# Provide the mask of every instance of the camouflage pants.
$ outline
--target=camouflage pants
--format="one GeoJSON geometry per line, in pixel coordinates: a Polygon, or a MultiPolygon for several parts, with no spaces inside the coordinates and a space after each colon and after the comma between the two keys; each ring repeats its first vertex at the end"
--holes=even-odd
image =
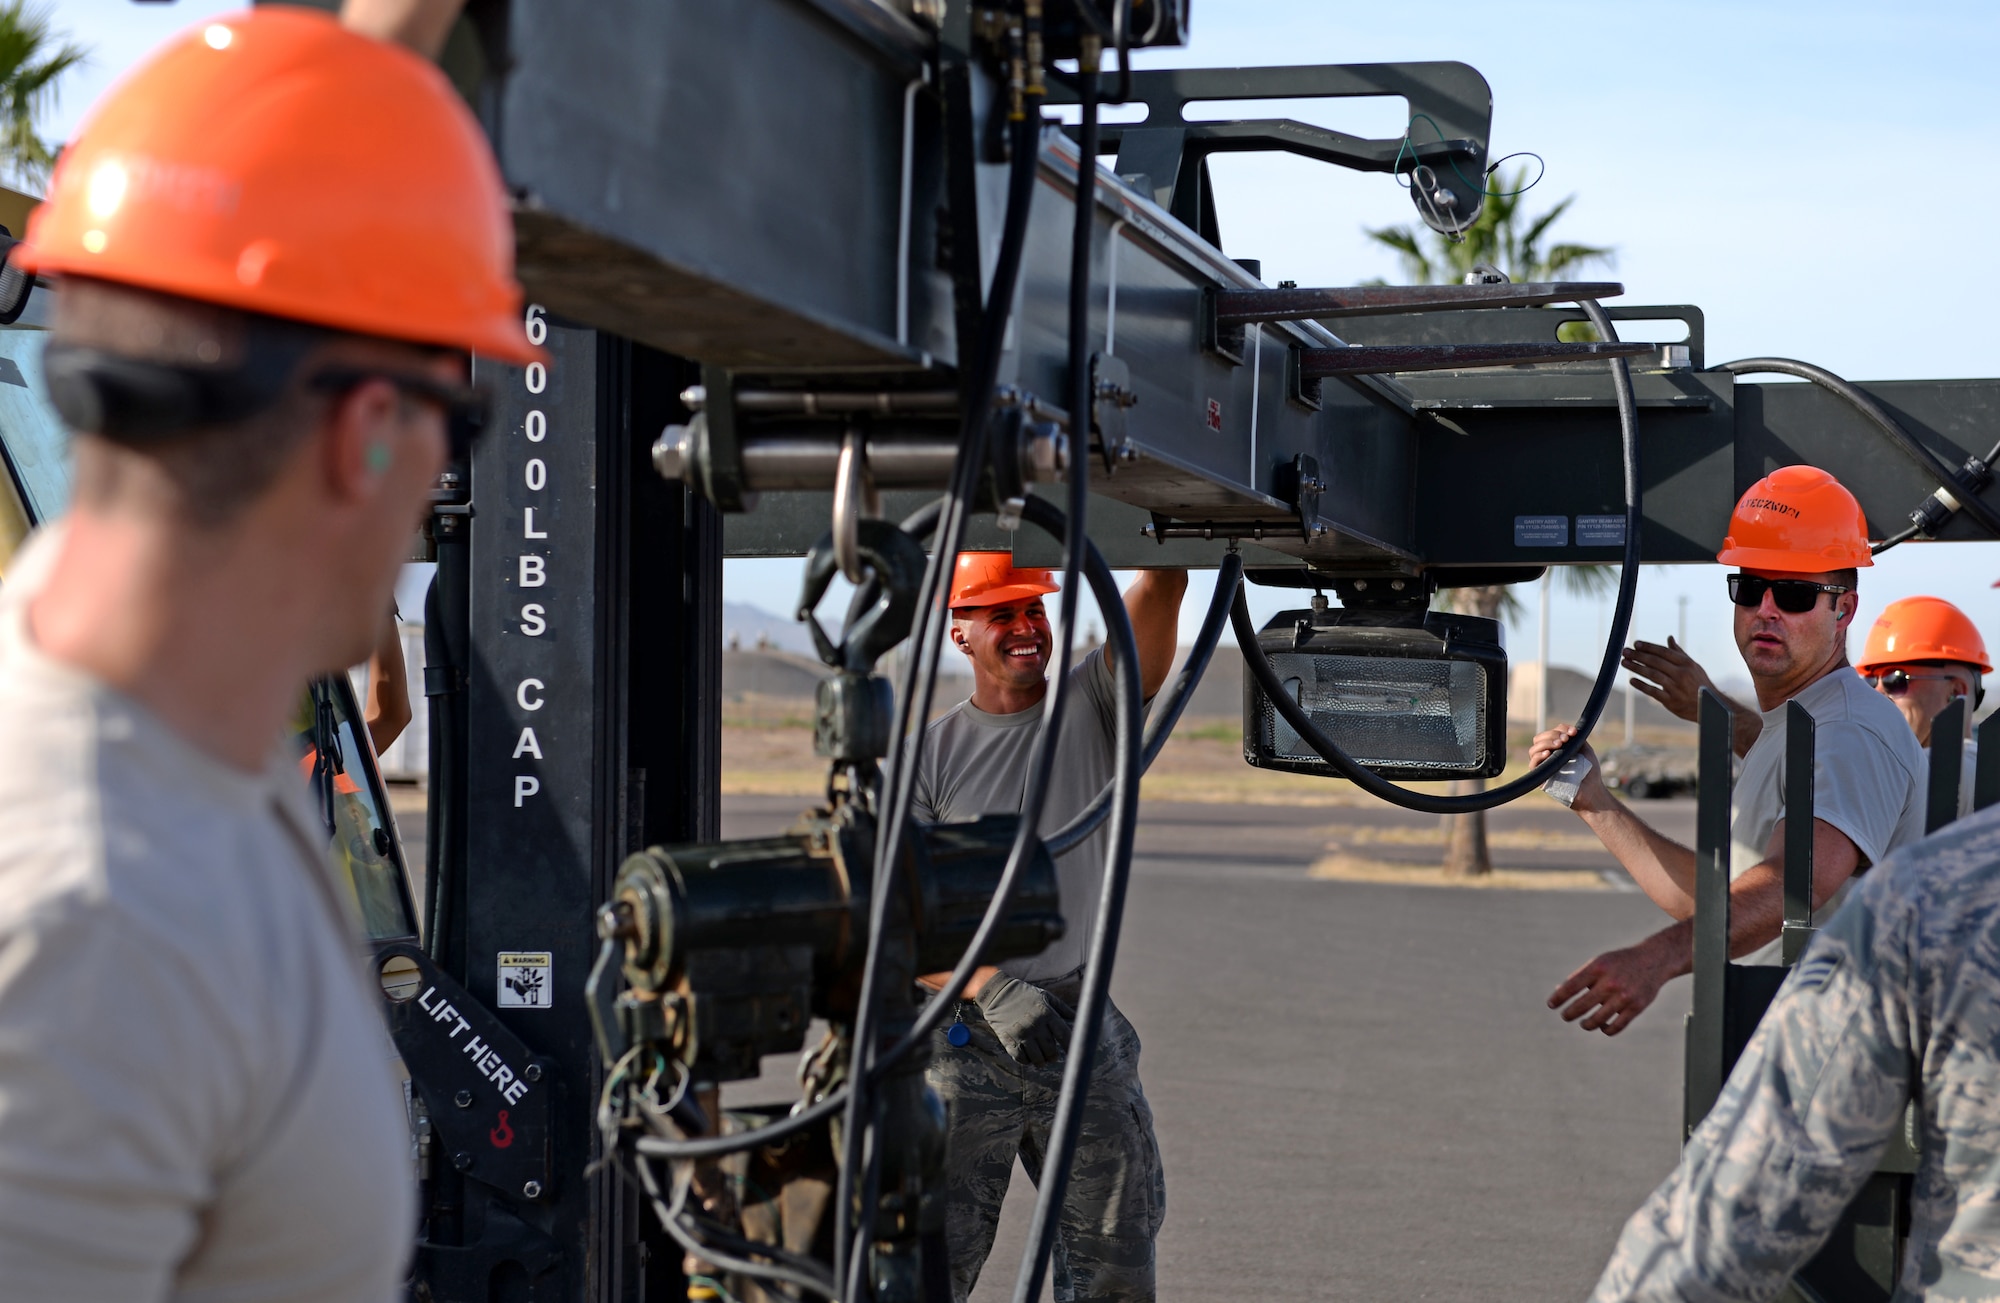
{"type": "MultiPolygon", "coordinates": [[[[1115,1006],[1108,1006],[1083,1113],[1081,1132],[1059,1221],[1054,1259],[1054,1298],[1060,1303],[1082,1300],[1152,1301],[1155,1295],[1154,1242],[1165,1212],[1164,1177],[1150,1109],[1138,1077],[1140,1044],[1136,1031],[1115,1006]]],[[[1002,1204],[1017,1155],[1031,1178],[1038,1180],[1048,1147],[1064,1062],[1033,1069],[1017,1063],[1000,1044],[974,1003],[967,1001],[961,1012],[972,1039],[965,1047],[950,1046],[943,1028],[935,1035],[928,1078],[949,1112],[947,1233],[954,1300],[966,1301],[992,1248],[1002,1204]]],[[[1056,987],[1056,994],[1073,998],[1075,991],[1056,987]]]]}

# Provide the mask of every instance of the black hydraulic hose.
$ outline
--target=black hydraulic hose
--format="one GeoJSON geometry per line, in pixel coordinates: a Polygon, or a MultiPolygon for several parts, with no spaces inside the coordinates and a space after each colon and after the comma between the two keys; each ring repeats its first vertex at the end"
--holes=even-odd
{"type": "MultiPolygon", "coordinates": [[[[945,986],[928,1001],[909,1030],[873,1063],[869,1075],[875,1078],[930,1036],[980,963],[1030,857],[1051,782],[1068,694],[1086,536],[1089,460],[1087,416],[1072,415],[1067,518],[1080,524],[1057,535],[1063,542],[1063,581],[1059,606],[1060,646],[1054,650],[1050,685],[1043,703],[1043,718],[1030,754],[1019,828],[987,911],[945,986]]],[[[1070,404],[1072,413],[1090,412],[1088,331],[1091,245],[1094,232],[1095,143],[1098,135],[1095,66],[1086,61],[1077,78],[1083,108],[1082,145],[1079,161],[1068,302],[1070,404]]],[[[921,538],[932,508],[925,508],[905,522],[904,529],[921,538]]],[[[1027,500],[1041,510],[1053,510],[1032,497],[1027,500]]]]}
{"type": "MultiPolygon", "coordinates": [[[[1004,916],[1027,863],[1032,831],[1039,821],[1024,820],[985,913],[961,957],[944,984],[923,1007],[908,1033],[876,1060],[875,1071],[880,1074],[932,1034],[958,999],[957,995],[983,961],[987,949],[1004,916]]],[[[1175,687],[1175,698],[1162,717],[1166,723],[1158,735],[1149,727],[1142,753],[1141,774],[1183,710],[1212,653],[1222,625],[1213,608],[1219,605],[1226,616],[1227,604],[1225,596],[1212,605],[1210,617],[1175,687]]],[[[1109,811],[1118,786],[1115,776],[1089,809],[1054,836],[1067,838],[1062,847],[1064,852],[1095,830],[1109,811]],[[1078,828],[1083,819],[1091,819],[1087,827],[1078,828]]],[[[939,508],[934,503],[905,521],[904,529],[920,538],[939,508]]],[[[1233,553],[1224,565],[1218,589],[1227,592],[1240,574],[1240,558],[1233,553]]],[[[1035,515],[1054,511],[1040,500],[1033,499],[1035,515]]],[[[1052,839],[1042,839],[1052,854],[1059,854],[1052,839]]],[[[1122,594],[1114,599],[1123,613],[1122,594]]]]}
{"type": "MultiPolygon", "coordinates": [[[[1077,615],[1082,533],[1078,528],[1065,543],[1063,591],[1059,609],[1062,633],[1040,727],[1031,752],[1029,782],[1022,802],[1021,825],[1009,854],[1008,867],[1026,864],[1053,772],[1067,697],[1077,615]]],[[[899,763],[892,761],[898,787],[880,835],[883,858],[876,863],[877,910],[884,909],[912,800],[941,641],[935,628],[923,633],[921,706],[915,722],[916,737],[899,763]]],[[[864,968],[862,1000],[870,1034],[863,1037],[857,1020],[855,1081],[860,1084],[849,1104],[840,1185],[852,1182],[852,1162],[862,1153],[857,1124],[865,1106],[865,1096],[892,1061],[875,1053],[872,1014],[873,985],[883,919],[871,919],[870,960],[864,968]]],[[[1073,251],[1070,299],[1072,405],[1081,394],[1083,405],[1074,409],[1088,413],[1089,377],[1087,336],[1092,191],[1079,180],[1078,254],[1073,251]]],[[[1087,430],[1087,416],[1072,418],[1072,454],[1069,465],[1071,514],[1080,521],[1088,503],[1088,450],[1079,431],[1087,430]]],[[[1040,152],[1038,112],[1028,139],[1016,143],[1016,177],[1031,198],[1040,152]]],[[[840,1264],[835,1278],[850,1281],[849,1294],[857,1293],[860,1248],[869,1241],[874,1208],[864,1203],[861,1235],[854,1237],[855,1257],[840,1264]]],[[[945,505],[944,517],[962,532],[980,462],[974,461],[965,496],[945,505]]],[[[960,539],[944,539],[933,555],[947,586],[960,539]]],[[[890,1049],[898,1059],[920,1041],[918,1023],[890,1049]]],[[[1095,130],[1091,87],[1084,91],[1086,131],[1094,138],[1095,130]]],[[[989,320],[1003,334],[1009,297],[996,316],[989,301],[989,320]]],[[[935,596],[929,608],[941,620],[948,612],[948,597],[935,596]]],[[[1007,900],[997,891],[989,916],[1003,915],[1007,900]]],[[[1094,182],[1094,160],[1078,173],[1094,182]]],[[[836,1235],[845,1231],[837,1211],[836,1235]]],[[[932,1011],[933,1026],[942,1013],[932,1011]]],[[[942,1007],[942,996],[929,1004],[942,1007]]]]}
{"type": "MultiPolygon", "coordinates": [[[[1289,697],[1258,640],[1242,590],[1238,589],[1230,618],[1248,670],[1256,677],[1275,710],[1335,771],[1368,793],[1410,810],[1440,814],[1468,813],[1494,808],[1537,788],[1580,751],[1587,742],[1614,685],[1629,624],[1640,566],[1641,488],[1636,409],[1628,366],[1622,357],[1609,360],[1619,412],[1626,498],[1624,554],[1617,601],[1601,667],[1577,724],[1577,733],[1551,756],[1519,778],[1489,791],[1461,796],[1434,796],[1404,788],[1379,777],[1349,756],[1312,721],[1308,713],[1289,697]]],[[[1617,335],[1600,307],[1591,300],[1580,304],[1602,339],[1615,343],[1617,335]]]]}
{"type": "MultiPolygon", "coordinates": [[[[1958,478],[1958,471],[1917,440],[1868,395],[1848,381],[1819,366],[1795,359],[1775,357],[1754,357],[1722,364],[1714,369],[1740,376],[1766,373],[1787,375],[1809,381],[1843,399],[1881,432],[1902,453],[1951,495],[1953,500],[1995,538],[2000,538],[2000,514],[1968,491],[1958,478]]],[[[1885,541],[1884,548],[1912,537],[1919,530],[1915,526],[1885,541]]],[[[1990,466],[1995,454],[1991,453],[1983,460],[1990,466]]]]}
{"type": "MultiPolygon", "coordinates": [[[[971,503],[984,468],[984,450],[992,413],[991,399],[1002,357],[1025,241],[1039,161],[1040,113],[1025,115],[1014,124],[1013,155],[1000,247],[981,319],[981,337],[969,343],[964,381],[960,448],[941,524],[941,537],[926,569],[913,645],[918,652],[905,675],[891,740],[885,808],[879,811],[869,932],[852,1043],[853,1067],[846,1099],[840,1161],[834,1192],[834,1281],[850,1280],[850,1252],[867,1242],[851,1236],[855,1169],[863,1149],[875,1031],[878,978],[888,905],[901,852],[937,671],[939,627],[971,503]]],[[[967,230],[976,230],[976,214],[964,214],[967,230]]],[[[864,1228],[873,1222],[873,1208],[863,1208],[864,1228]]]]}
{"type": "MultiPolygon", "coordinates": [[[[989,363],[981,368],[989,396],[999,363],[998,347],[1005,335],[1005,306],[1012,303],[1011,282],[1018,272],[1022,240],[1006,238],[1009,231],[1024,237],[1030,190],[1020,185],[1024,172],[1031,187],[1038,155],[1033,148],[1036,129],[1032,123],[1016,137],[1015,172],[1010,182],[1008,217],[987,306],[985,338],[993,344],[989,363]],[[997,322],[992,319],[995,309],[1002,311],[997,322]]],[[[669,1159],[709,1159],[768,1144],[807,1129],[848,1108],[852,1095],[845,1085],[796,1114],[738,1135],[673,1140],[643,1136],[633,1143],[640,1154],[669,1159]]],[[[898,718],[892,736],[892,748],[900,748],[907,739],[920,746],[921,728],[912,736],[911,718],[928,719],[928,688],[935,683],[935,657],[922,654],[940,640],[914,631],[910,642],[918,649],[900,683],[898,718]],[[917,698],[925,697],[926,709],[917,711],[917,698]]],[[[959,503],[960,494],[951,492],[902,521],[902,529],[921,540],[941,530],[959,503]]],[[[924,581],[931,600],[919,604],[919,625],[935,620],[938,579],[948,581],[957,550],[948,561],[942,545],[934,553],[924,581]]],[[[983,421],[990,417],[991,403],[969,404],[961,443],[968,446],[984,428],[983,421]]],[[[899,821],[893,820],[895,783],[890,782],[891,795],[878,826],[884,841],[899,821]]],[[[976,480],[984,465],[964,460],[972,475],[961,476],[954,470],[954,491],[976,480]]],[[[913,761],[892,753],[887,767],[891,775],[914,770],[913,761]]],[[[893,1050],[876,1061],[884,1066],[901,1055],[893,1050]]],[[[876,901],[886,899],[878,890],[876,901]]]]}
{"type": "Polygon", "coordinates": [[[807,1269],[792,1256],[770,1247],[742,1242],[761,1255],[770,1253],[774,1259],[770,1266],[731,1254],[715,1245],[698,1240],[680,1221],[685,1199],[685,1187],[677,1192],[671,1204],[664,1200],[649,1166],[642,1157],[633,1164],[645,1193],[663,1227],[687,1252],[722,1269],[752,1278],[782,1282],[831,1299],[838,1297],[831,1278],[807,1269]]]}
{"type": "MultiPolygon", "coordinates": [[[[1152,714],[1146,726],[1141,757],[1141,775],[1148,771],[1184,712],[1205,673],[1228,620],[1234,594],[1241,581],[1242,563],[1240,552],[1228,552],[1217,574],[1216,585],[1209,609],[1187,659],[1166,700],[1152,714]]],[[[1115,781],[1104,788],[1087,808],[1061,829],[1042,840],[1051,855],[1059,858],[1089,837],[1106,818],[1115,789],[1115,781]]]]}
{"type": "MultiPolygon", "coordinates": [[[[1014,1303],[1035,1303],[1053,1252],[1072,1159],[1077,1144],[1118,947],[1131,864],[1139,795],[1141,734],[1144,709],[1136,639],[1115,580],[1097,549],[1084,537],[1089,577],[1106,622],[1108,646],[1115,652],[1116,755],[1110,837],[1099,904],[1056,1107],[1021,1268],[1013,1294],[1014,1303]]],[[[1023,516],[1051,532],[1067,525],[1048,504],[1030,498],[1023,516]]],[[[1070,524],[1072,538],[1081,533],[1070,524]]]]}
{"type": "Polygon", "coordinates": [[[771,1144],[825,1122],[845,1108],[850,1094],[845,1086],[796,1113],[767,1125],[730,1135],[674,1140],[652,1136],[641,1136],[632,1141],[633,1149],[642,1155],[680,1161],[713,1159],[771,1144]]]}

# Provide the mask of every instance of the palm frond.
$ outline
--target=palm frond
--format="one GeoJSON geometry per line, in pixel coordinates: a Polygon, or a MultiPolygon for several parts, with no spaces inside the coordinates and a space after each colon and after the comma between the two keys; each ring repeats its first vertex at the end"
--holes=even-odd
{"type": "Polygon", "coordinates": [[[1616,266],[1616,247],[1566,243],[1552,246],[1537,271],[1535,279],[1558,279],[1563,272],[1600,262],[1608,266],[1616,266]]]}
{"type": "Polygon", "coordinates": [[[1619,577],[1619,567],[1607,564],[1561,565],[1554,568],[1560,585],[1567,594],[1585,597],[1598,597],[1615,590],[1619,577]]]}
{"type": "Polygon", "coordinates": [[[1524,165],[1511,176],[1496,174],[1476,221],[1462,233],[1462,240],[1454,242],[1415,224],[1362,229],[1370,239],[1396,252],[1411,283],[1426,284],[1460,281],[1480,263],[1496,266],[1517,281],[1546,280],[1593,263],[1615,264],[1616,247],[1564,242],[1542,249],[1542,241],[1575,201],[1575,196],[1566,197],[1538,216],[1529,217],[1524,210],[1528,168],[1524,165]]]}
{"type": "Polygon", "coordinates": [[[52,33],[50,9],[27,0],[0,0],[0,160],[30,184],[43,182],[54,162],[54,151],[39,137],[37,120],[56,103],[59,78],[88,59],[88,50],[52,33]]]}
{"type": "Polygon", "coordinates": [[[1544,214],[1533,220],[1521,237],[1521,242],[1524,248],[1532,249],[1538,246],[1550,227],[1563,216],[1576,199],[1573,195],[1562,200],[1544,214]]]}

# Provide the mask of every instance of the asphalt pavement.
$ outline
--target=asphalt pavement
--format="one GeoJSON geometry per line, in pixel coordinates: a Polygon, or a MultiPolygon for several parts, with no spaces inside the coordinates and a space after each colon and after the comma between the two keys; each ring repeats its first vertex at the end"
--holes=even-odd
{"type": "MultiPolygon", "coordinates": [[[[1166,1166],[1168,1210],[1158,1249],[1162,1298],[1533,1301],[1585,1297],[1625,1219],[1677,1160],[1686,981],[1675,982],[1630,1031],[1614,1039],[1575,1031],[1544,1006],[1549,990],[1599,951],[1639,939],[1666,919],[1632,890],[1478,890],[1313,879],[1308,872],[1330,840],[1360,826],[1406,830],[1414,840],[1370,845],[1382,859],[1436,862],[1435,820],[1392,809],[1149,803],[1144,809],[1113,995],[1144,1039],[1142,1070],[1166,1166]]],[[[1608,857],[1561,839],[1582,825],[1538,796],[1490,815],[1500,866],[1613,869],[1608,857]],[[1553,835],[1561,849],[1536,850],[1534,834],[1553,835]]],[[[1018,1166],[995,1250],[974,1299],[990,1303],[1010,1297],[1033,1191],[1018,1166]]],[[[725,797],[723,835],[751,835],[783,828],[802,803],[794,797],[725,797]]],[[[398,790],[394,804],[411,861],[422,865],[422,794],[398,790]]],[[[1638,809],[1670,835],[1692,840],[1693,801],[1656,801],[1638,809]]],[[[764,1081],[731,1087],[734,1099],[787,1097],[792,1060],[773,1057],[764,1081]]]]}
{"type": "MultiPolygon", "coordinates": [[[[1316,880],[1307,875],[1333,826],[1372,820],[1419,829],[1435,821],[1393,810],[1149,804],[1145,809],[1113,995],[1144,1039],[1142,1069],[1166,1166],[1169,1208],[1158,1251],[1162,1298],[1549,1300],[1586,1296],[1626,1218],[1677,1160],[1686,982],[1678,982],[1623,1036],[1579,1033],[1545,1008],[1548,992],[1579,963],[1666,922],[1641,894],[1609,890],[1475,890],[1316,880]]],[[[982,1303],[1009,1297],[1033,1191],[1018,1166],[998,1242],[975,1297],[982,1303]]],[[[761,833],[790,820],[796,799],[725,798],[724,835],[761,833]]],[[[1575,818],[1535,796],[1492,817],[1494,829],[1580,829],[1575,818]]],[[[1670,834],[1691,835],[1692,801],[1642,806],[1670,834]]],[[[1557,857],[1566,868],[1593,861],[1571,850],[1557,857]]],[[[1539,857],[1508,851],[1501,862],[1539,857]]]]}

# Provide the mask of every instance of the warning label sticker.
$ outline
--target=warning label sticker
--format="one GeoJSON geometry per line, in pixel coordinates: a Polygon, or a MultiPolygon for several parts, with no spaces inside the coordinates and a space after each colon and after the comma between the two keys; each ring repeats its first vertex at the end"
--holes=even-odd
{"type": "Polygon", "coordinates": [[[552,1008],[552,952],[499,952],[497,958],[497,1005],[501,1008],[552,1008]]]}
{"type": "Polygon", "coordinates": [[[1565,515],[1516,515],[1513,523],[1514,547],[1567,547],[1569,543],[1569,518],[1565,515]]]}
{"type": "Polygon", "coordinates": [[[1585,516],[1581,515],[1576,518],[1575,541],[1578,547],[1622,547],[1625,541],[1625,517],[1621,515],[1605,515],[1585,516]]]}

